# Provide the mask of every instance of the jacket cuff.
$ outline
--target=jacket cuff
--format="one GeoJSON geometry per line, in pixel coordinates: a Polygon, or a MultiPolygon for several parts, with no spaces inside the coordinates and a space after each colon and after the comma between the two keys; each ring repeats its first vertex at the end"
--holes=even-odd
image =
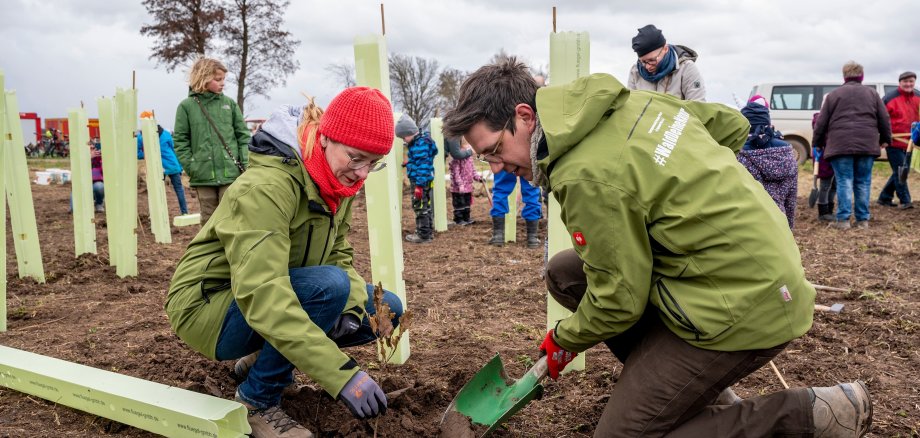
{"type": "Polygon", "coordinates": [[[553,330],[553,339],[558,345],[567,351],[577,353],[581,353],[587,348],[582,348],[577,344],[569,341],[577,342],[577,339],[565,329],[563,327],[560,331],[560,325],[565,320],[557,320],[555,327],[553,330]]]}
{"type": "Polygon", "coordinates": [[[346,309],[341,313],[344,314],[349,314],[353,315],[357,317],[359,321],[363,321],[363,319],[366,313],[364,308],[362,308],[359,306],[354,306],[354,307],[347,309],[346,309]]]}

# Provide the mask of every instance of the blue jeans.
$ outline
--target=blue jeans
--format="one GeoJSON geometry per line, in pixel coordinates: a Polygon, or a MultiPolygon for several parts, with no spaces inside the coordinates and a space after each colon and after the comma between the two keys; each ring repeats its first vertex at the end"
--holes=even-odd
{"type": "MultiPolygon", "coordinates": [[[[101,181],[96,181],[92,183],[92,187],[94,202],[94,206],[102,206],[104,202],[104,183],[101,181]]],[[[71,193],[69,204],[69,208],[68,212],[73,212],[73,196],[71,193]]]]}
{"type": "Polygon", "coordinates": [[[906,150],[887,146],[886,151],[888,160],[892,170],[892,174],[887,181],[880,194],[878,200],[885,203],[891,203],[896,193],[901,205],[912,203],[907,183],[901,183],[897,175],[898,168],[905,163],[906,155],[906,150]]]}
{"type": "MultiPolygon", "coordinates": [[[[246,379],[238,388],[239,397],[259,410],[280,404],[283,389],[293,382],[294,365],[270,344],[250,328],[234,300],[228,310],[219,337],[216,350],[216,359],[221,360],[236,359],[261,350],[246,379]]],[[[350,291],[350,281],[344,270],[334,266],[309,266],[289,270],[292,286],[303,308],[313,323],[328,334],[334,327],[346,304],[350,291]]],[[[338,347],[344,347],[365,344],[377,339],[366,316],[357,332],[335,340],[338,347]]],[[[397,326],[403,311],[402,303],[395,294],[385,290],[384,300],[395,315],[392,325],[397,326]]],[[[365,307],[368,315],[376,314],[373,302],[373,285],[367,285],[368,301],[365,307]]]]}
{"type": "Polygon", "coordinates": [[[179,203],[180,211],[182,215],[188,214],[188,210],[184,193],[184,188],[182,184],[181,177],[181,172],[174,174],[168,175],[171,184],[176,194],[179,203]]]}
{"type": "Polygon", "coordinates": [[[844,155],[828,159],[833,168],[836,179],[838,203],[836,217],[837,222],[848,221],[855,209],[855,217],[857,221],[865,221],[870,219],[869,207],[871,178],[874,156],[866,155],[844,155]]]}
{"type": "Polygon", "coordinates": [[[508,202],[508,198],[514,189],[518,179],[520,179],[522,198],[524,205],[521,215],[525,221],[534,221],[538,220],[542,217],[542,213],[540,201],[540,189],[533,186],[523,178],[520,178],[511,173],[502,171],[494,175],[493,204],[489,215],[493,217],[504,216],[509,212],[508,202]]]}

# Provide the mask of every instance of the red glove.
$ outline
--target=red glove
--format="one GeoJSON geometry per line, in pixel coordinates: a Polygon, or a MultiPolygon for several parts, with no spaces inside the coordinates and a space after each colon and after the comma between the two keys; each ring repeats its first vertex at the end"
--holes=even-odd
{"type": "Polygon", "coordinates": [[[422,186],[415,186],[414,193],[414,197],[415,199],[420,201],[422,198],[423,194],[423,190],[422,186]]]}
{"type": "Polygon", "coordinates": [[[549,330],[543,342],[540,346],[540,350],[547,356],[547,363],[550,377],[555,380],[558,379],[559,374],[578,354],[566,350],[559,346],[554,339],[554,330],[549,330]]]}

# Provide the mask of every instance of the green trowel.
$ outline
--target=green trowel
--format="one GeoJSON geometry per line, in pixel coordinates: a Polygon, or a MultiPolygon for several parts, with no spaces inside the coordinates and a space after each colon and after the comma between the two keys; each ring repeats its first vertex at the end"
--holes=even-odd
{"type": "Polygon", "coordinates": [[[541,357],[520,379],[512,380],[507,378],[500,356],[496,355],[463,387],[448,407],[442,419],[442,428],[447,418],[458,413],[468,418],[472,424],[487,426],[488,430],[481,436],[486,437],[496,428],[526,405],[529,401],[542,395],[543,387],[540,382],[548,373],[546,356],[541,357]]]}

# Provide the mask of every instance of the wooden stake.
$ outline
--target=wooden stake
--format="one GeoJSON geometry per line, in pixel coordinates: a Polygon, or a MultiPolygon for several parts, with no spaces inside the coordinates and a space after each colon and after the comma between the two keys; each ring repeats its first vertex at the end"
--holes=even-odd
{"type": "Polygon", "coordinates": [[[381,21],[382,31],[382,35],[386,36],[385,35],[385,22],[384,9],[384,5],[382,2],[380,5],[381,21]]]}
{"type": "Polygon", "coordinates": [[[132,89],[135,89],[136,87],[136,71],[134,70],[132,70],[132,89]]]}
{"type": "Polygon", "coordinates": [[[785,389],[789,389],[789,386],[784,379],[782,375],[773,361],[771,360],[769,364],[776,375],[785,389]]]}
{"type": "Polygon", "coordinates": [[[817,290],[829,291],[836,292],[841,292],[848,293],[852,291],[850,289],[846,289],[833,287],[814,284],[813,283],[813,287],[817,290]]]}
{"type": "Polygon", "coordinates": [[[552,11],[552,19],[553,33],[556,33],[557,29],[556,24],[556,8],[557,7],[553,6],[552,11]]]}

